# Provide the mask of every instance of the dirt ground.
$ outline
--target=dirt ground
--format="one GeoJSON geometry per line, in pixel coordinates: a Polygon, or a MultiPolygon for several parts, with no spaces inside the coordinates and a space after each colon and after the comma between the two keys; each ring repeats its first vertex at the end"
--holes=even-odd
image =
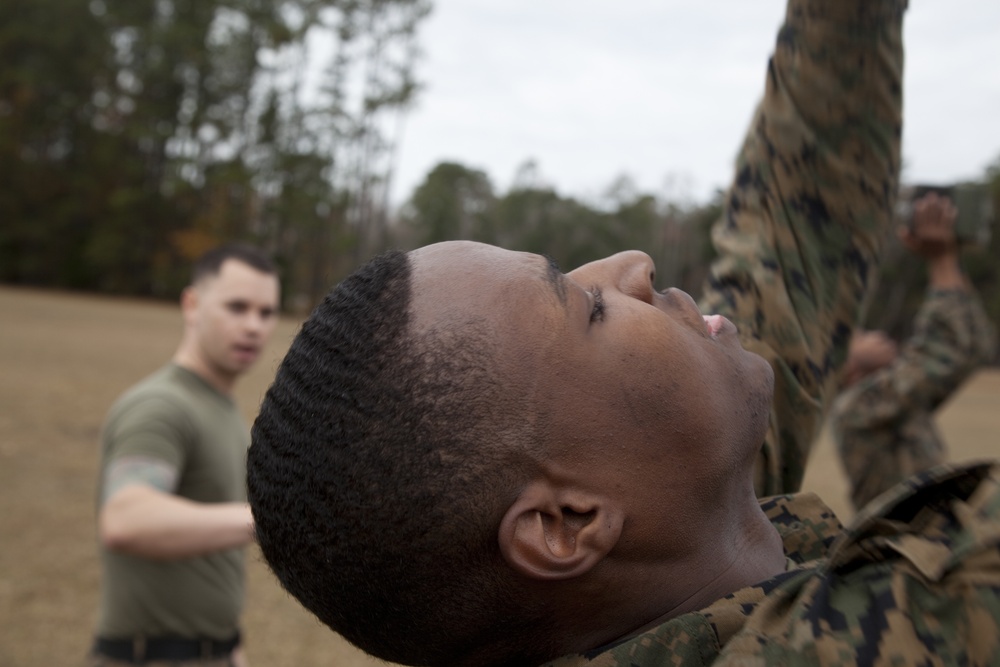
{"type": "MultiPolygon", "coordinates": [[[[81,664],[93,627],[99,578],[94,535],[94,491],[98,432],[106,409],[123,389],[161,365],[173,353],[180,331],[179,311],[169,304],[0,287],[0,667],[40,667],[81,664]]],[[[247,605],[244,622],[248,656],[254,667],[282,665],[346,667],[383,664],[361,654],[312,618],[280,589],[255,550],[250,551],[247,605]]],[[[1000,455],[1000,371],[983,371],[940,412],[939,423],[956,459],[1000,455]]],[[[237,387],[237,400],[250,421],[281,357],[298,327],[299,321],[283,320],[264,358],[237,387]]],[[[827,438],[822,439],[806,476],[806,488],[817,491],[844,519],[848,518],[842,475],[827,438]]]]}

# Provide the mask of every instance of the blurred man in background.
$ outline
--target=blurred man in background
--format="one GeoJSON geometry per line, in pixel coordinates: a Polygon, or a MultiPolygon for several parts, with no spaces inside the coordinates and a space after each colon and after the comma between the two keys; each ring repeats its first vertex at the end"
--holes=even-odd
{"type": "Polygon", "coordinates": [[[274,263],[256,248],[243,244],[227,244],[206,252],[194,265],[192,282],[182,293],[183,337],[171,362],[126,392],[111,409],[103,427],[100,468],[98,522],[102,576],[100,607],[91,663],[97,667],[125,664],[246,665],[238,629],[244,594],[244,547],[253,540],[253,524],[245,493],[245,457],[250,438],[247,427],[232,397],[233,384],[258,358],[278,320],[279,284],[274,263]]]}
{"type": "Polygon", "coordinates": [[[924,471],[946,461],[946,447],[934,423],[934,412],[980,367],[995,358],[997,342],[996,332],[967,276],[961,269],[955,226],[957,211],[952,201],[932,193],[921,197],[914,205],[912,222],[899,228],[899,238],[905,247],[928,265],[928,292],[914,323],[914,331],[901,349],[882,331],[857,331],[852,340],[844,373],[844,392],[838,397],[831,414],[831,432],[850,484],[850,497],[856,509],[915,473],[924,471]]]}

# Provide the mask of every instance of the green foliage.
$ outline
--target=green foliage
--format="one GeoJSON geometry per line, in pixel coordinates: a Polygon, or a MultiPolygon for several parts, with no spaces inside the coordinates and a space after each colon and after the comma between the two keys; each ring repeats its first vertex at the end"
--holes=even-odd
{"type": "Polygon", "coordinates": [[[86,215],[79,209],[96,205],[89,195],[93,187],[92,177],[85,172],[86,158],[98,140],[88,123],[93,114],[87,71],[106,58],[107,47],[88,38],[98,26],[84,3],[67,3],[54,0],[13,0],[0,4],[0,102],[0,164],[4,164],[4,185],[0,192],[0,276],[7,280],[34,282],[53,274],[60,281],[88,280],[89,274],[77,251],[86,235],[86,215]]]}
{"type": "Polygon", "coordinates": [[[183,284],[188,262],[209,246],[227,239],[249,239],[266,245],[289,270],[283,285],[293,300],[308,305],[325,292],[336,273],[379,238],[386,221],[384,189],[392,169],[393,140],[384,129],[393,115],[403,112],[415,94],[416,29],[430,9],[425,0],[21,0],[0,3],[0,155],[8,180],[0,195],[0,281],[173,297],[183,284]],[[332,44],[335,51],[319,85],[308,85],[307,68],[317,64],[309,44],[332,44]]]}
{"type": "Polygon", "coordinates": [[[658,267],[660,287],[672,285],[697,293],[711,259],[710,228],[722,211],[720,192],[707,205],[681,206],[638,191],[628,176],[619,177],[611,186],[600,205],[561,196],[555,190],[539,183],[534,162],[525,163],[510,190],[498,197],[485,173],[451,162],[437,164],[415,190],[406,207],[401,226],[395,230],[397,245],[413,247],[446,240],[474,240],[551,257],[567,270],[621,251],[640,248],[652,256],[658,267]]]}
{"type": "Polygon", "coordinates": [[[411,198],[409,218],[417,235],[418,245],[425,245],[449,239],[460,239],[486,241],[493,240],[492,226],[489,214],[494,210],[495,200],[492,185],[484,173],[455,163],[445,162],[436,166],[427,176],[425,180],[415,191],[411,198]]]}
{"type": "MultiPolygon", "coordinates": [[[[628,177],[617,177],[599,202],[563,196],[540,181],[534,162],[526,162],[508,192],[497,193],[486,173],[455,163],[438,164],[416,190],[399,221],[389,220],[387,195],[396,153],[392,127],[420,90],[413,72],[418,53],[417,29],[430,10],[430,0],[5,0],[0,5],[0,158],[6,180],[0,192],[0,281],[174,297],[184,284],[190,260],[215,243],[229,239],[251,239],[273,252],[282,267],[287,304],[306,310],[337,280],[366,258],[389,245],[413,246],[449,239],[471,239],[549,255],[567,269],[628,248],[645,249],[658,265],[658,286],[675,285],[697,294],[711,258],[710,227],[722,214],[723,192],[704,204],[683,204],[639,190],[628,177]],[[329,47],[320,71],[310,44],[329,47]]],[[[868,323],[902,337],[923,295],[923,269],[891,243],[880,266],[882,275],[868,323]]],[[[1000,322],[1000,230],[995,230],[989,247],[966,255],[964,264],[993,318],[1000,322]]],[[[1000,211],[1000,158],[982,179],[992,187],[995,211],[1000,211]]]]}

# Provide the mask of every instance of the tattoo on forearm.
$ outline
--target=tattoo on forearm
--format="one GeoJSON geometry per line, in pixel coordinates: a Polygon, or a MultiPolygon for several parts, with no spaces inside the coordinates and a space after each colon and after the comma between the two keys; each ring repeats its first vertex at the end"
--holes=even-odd
{"type": "Polygon", "coordinates": [[[106,501],[118,491],[131,484],[142,484],[167,493],[175,492],[178,476],[178,472],[175,467],[161,460],[150,457],[136,456],[128,456],[113,461],[108,467],[105,473],[102,502],[106,501]]]}

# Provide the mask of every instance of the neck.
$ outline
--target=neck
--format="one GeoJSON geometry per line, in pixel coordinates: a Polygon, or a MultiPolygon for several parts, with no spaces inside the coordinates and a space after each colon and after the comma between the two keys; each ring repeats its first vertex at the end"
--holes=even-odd
{"type": "Polygon", "coordinates": [[[227,396],[231,396],[235,381],[235,377],[215,370],[210,364],[204,362],[196,355],[188,353],[183,347],[177,351],[172,359],[174,363],[198,376],[222,394],[227,396]]]}
{"type": "Polygon", "coordinates": [[[622,571],[620,579],[605,588],[607,597],[589,611],[593,612],[589,633],[579,624],[573,644],[565,653],[591,649],[645,632],[675,617],[704,608],[728,594],[768,579],[783,571],[786,563],[781,538],[762,511],[750,483],[749,497],[735,507],[720,503],[727,511],[715,514],[714,530],[705,532],[711,536],[681,557],[662,561],[643,568],[643,577],[637,577],[635,564],[622,571]]]}
{"type": "Polygon", "coordinates": [[[688,563],[693,575],[702,574],[699,585],[669,610],[644,628],[653,627],[675,616],[705,608],[724,596],[772,577],[784,570],[786,561],[781,538],[761,510],[755,496],[752,507],[748,507],[743,517],[738,517],[736,526],[727,533],[720,531],[720,539],[709,543],[688,563]],[[706,567],[706,562],[717,565],[710,572],[706,567]]]}

